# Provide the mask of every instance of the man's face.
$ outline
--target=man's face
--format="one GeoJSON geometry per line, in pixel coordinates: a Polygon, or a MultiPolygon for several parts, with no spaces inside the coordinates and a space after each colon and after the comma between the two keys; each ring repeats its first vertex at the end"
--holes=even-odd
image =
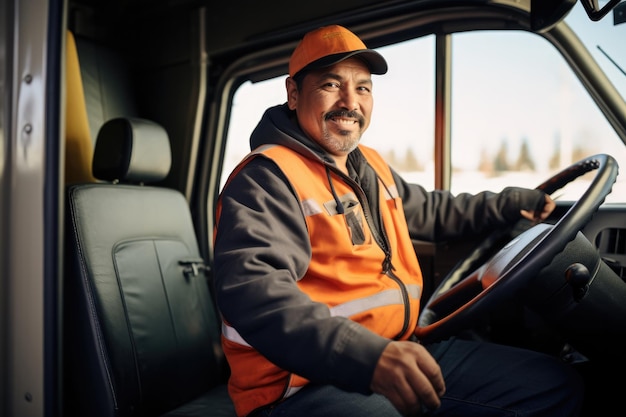
{"type": "Polygon", "coordinates": [[[337,156],[344,156],[356,148],[363,133],[369,126],[373,103],[371,74],[366,64],[358,58],[352,57],[332,66],[312,71],[305,75],[299,92],[294,79],[287,78],[288,107],[296,112],[298,121],[303,131],[331,154],[337,156]]]}

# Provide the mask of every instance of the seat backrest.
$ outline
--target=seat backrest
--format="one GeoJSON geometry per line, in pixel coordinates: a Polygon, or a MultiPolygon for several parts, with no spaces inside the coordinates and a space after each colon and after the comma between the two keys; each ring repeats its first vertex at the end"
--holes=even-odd
{"type": "Polygon", "coordinates": [[[86,37],[77,35],[68,29],[66,39],[66,129],[65,176],[67,184],[94,180],[91,167],[94,147],[99,129],[106,121],[120,117],[134,118],[139,116],[131,93],[131,76],[124,60],[115,50],[86,37]]]}
{"type": "Polygon", "coordinates": [[[67,189],[67,247],[64,324],[65,406],[68,416],[156,416],[179,410],[171,415],[235,416],[225,388],[227,367],[220,348],[220,326],[200,255],[187,201],[177,190],[145,185],[163,179],[169,171],[171,160],[169,140],[163,127],[146,120],[119,118],[105,122],[98,135],[94,152],[93,173],[100,182],[69,185],[67,189]]]}

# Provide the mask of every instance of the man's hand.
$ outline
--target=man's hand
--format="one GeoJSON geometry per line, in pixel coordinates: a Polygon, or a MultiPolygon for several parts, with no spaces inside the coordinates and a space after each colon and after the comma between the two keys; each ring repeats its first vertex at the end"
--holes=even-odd
{"type": "Polygon", "coordinates": [[[557,205],[547,193],[545,196],[545,203],[541,212],[522,210],[520,212],[523,217],[529,220],[537,223],[546,219],[554,209],[557,205]]]}
{"type": "Polygon", "coordinates": [[[418,416],[423,406],[433,409],[440,407],[440,397],[445,391],[445,383],[439,366],[435,360],[425,348],[417,343],[408,341],[393,341],[387,345],[376,366],[370,388],[375,392],[384,395],[404,416],[418,416]]]}

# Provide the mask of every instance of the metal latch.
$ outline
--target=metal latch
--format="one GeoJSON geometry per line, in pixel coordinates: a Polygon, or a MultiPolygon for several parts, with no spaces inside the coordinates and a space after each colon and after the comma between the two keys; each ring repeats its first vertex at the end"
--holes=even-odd
{"type": "Polygon", "coordinates": [[[210,268],[205,262],[202,258],[188,258],[179,261],[179,265],[183,266],[183,272],[186,277],[193,276],[193,277],[198,276],[200,272],[206,273],[210,271],[210,268]]]}

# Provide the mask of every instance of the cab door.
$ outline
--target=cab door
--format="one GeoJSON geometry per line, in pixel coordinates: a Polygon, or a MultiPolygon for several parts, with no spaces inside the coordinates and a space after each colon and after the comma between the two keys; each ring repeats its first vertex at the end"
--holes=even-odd
{"type": "Polygon", "coordinates": [[[62,80],[63,66],[62,44],[63,1],[0,0],[0,121],[0,230],[2,234],[0,241],[0,414],[9,417],[58,415],[60,382],[58,377],[60,272],[62,265],[60,175],[61,133],[63,127],[62,80]]]}

